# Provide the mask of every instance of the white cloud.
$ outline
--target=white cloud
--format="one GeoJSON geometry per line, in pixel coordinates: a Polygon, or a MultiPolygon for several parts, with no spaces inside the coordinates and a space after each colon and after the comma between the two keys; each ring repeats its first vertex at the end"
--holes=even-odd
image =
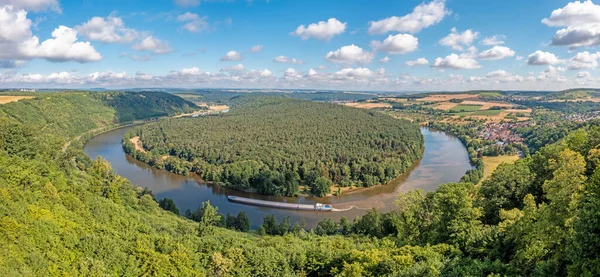
{"type": "Polygon", "coordinates": [[[236,64],[238,65],[234,65],[229,67],[224,67],[220,70],[223,71],[243,71],[244,69],[244,68],[243,64],[236,64]]]}
{"type": "Polygon", "coordinates": [[[197,14],[187,12],[183,14],[182,14],[177,17],[177,21],[182,22],[187,22],[181,27],[184,29],[190,32],[197,33],[208,30],[210,29],[209,25],[207,21],[208,17],[205,16],[201,17],[197,14]]]}
{"type": "Polygon", "coordinates": [[[444,58],[439,57],[435,59],[431,67],[434,67],[442,69],[448,68],[451,69],[472,69],[481,68],[477,61],[471,58],[466,57],[462,57],[454,53],[449,55],[444,58]]]}
{"type": "Polygon", "coordinates": [[[140,35],[135,29],[126,28],[122,19],[113,15],[109,15],[106,19],[101,17],[94,17],[87,22],[81,25],[77,25],[75,28],[78,32],[80,34],[86,37],[87,39],[99,41],[107,43],[131,43],[140,35]]]}
{"type": "Polygon", "coordinates": [[[452,28],[450,34],[449,34],[438,42],[442,45],[450,47],[455,50],[462,51],[465,46],[470,46],[473,42],[479,36],[479,32],[475,32],[470,29],[467,30],[462,33],[458,33],[457,28],[452,28]]]}
{"type": "Polygon", "coordinates": [[[448,14],[451,12],[445,9],[445,1],[441,0],[435,0],[429,3],[423,3],[417,6],[413,10],[413,12],[402,17],[394,16],[377,21],[373,21],[369,22],[369,28],[368,30],[369,34],[381,34],[389,32],[408,32],[413,34],[418,32],[423,29],[438,23],[448,14]]]}
{"type": "Polygon", "coordinates": [[[492,71],[485,75],[486,79],[490,80],[497,83],[508,83],[521,82],[525,80],[522,76],[513,74],[499,69],[500,70],[492,71]]]}
{"type": "Polygon", "coordinates": [[[367,64],[371,62],[374,57],[374,53],[364,51],[363,49],[353,44],[352,45],[344,46],[339,49],[335,51],[330,52],[326,54],[325,59],[330,62],[336,63],[355,64],[367,64]]]}
{"type": "Polygon", "coordinates": [[[306,40],[312,37],[318,40],[329,40],[336,35],[344,33],[347,23],[343,23],[335,18],[330,18],[327,22],[323,21],[319,21],[318,23],[313,23],[307,26],[303,25],[298,26],[296,30],[290,34],[298,36],[304,40],[306,40]]]}
{"type": "Polygon", "coordinates": [[[280,63],[295,64],[304,64],[304,61],[295,59],[296,58],[290,58],[286,56],[276,56],[273,61],[276,63],[280,63]]]}
{"type": "Polygon", "coordinates": [[[184,7],[194,7],[200,5],[200,0],[174,0],[174,3],[179,6],[184,7]]]}
{"type": "Polygon", "coordinates": [[[134,78],[138,81],[148,81],[153,80],[153,76],[149,74],[141,72],[137,72],[134,78]]]}
{"type": "Polygon", "coordinates": [[[257,53],[262,51],[264,47],[264,45],[260,44],[261,45],[256,45],[251,48],[250,51],[252,53],[257,53]]]}
{"type": "Polygon", "coordinates": [[[383,42],[375,41],[371,41],[371,47],[379,52],[383,52],[391,54],[405,54],[414,51],[418,48],[418,39],[410,34],[398,34],[393,36],[389,35],[383,42]]]}
{"type": "Polygon", "coordinates": [[[258,73],[260,73],[260,77],[270,77],[272,76],[272,72],[270,70],[266,69],[262,70],[258,73]]]}
{"type": "Polygon", "coordinates": [[[493,46],[493,47],[487,50],[483,51],[477,55],[478,58],[486,60],[498,60],[514,56],[516,52],[507,47],[503,46],[493,46]]]}
{"type": "Polygon", "coordinates": [[[391,59],[387,56],[383,57],[385,58],[380,59],[381,64],[382,63],[386,63],[390,61],[391,59]]]}
{"type": "Polygon", "coordinates": [[[407,65],[410,66],[426,65],[429,64],[428,60],[424,58],[419,58],[415,60],[410,60],[404,63],[407,65]]]}
{"type": "Polygon", "coordinates": [[[515,60],[519,61],[523,59],[523,56],[516,56],[515,60]]]}
{"type": "Polygon", "coordinates": [[[131,55],[131,59],[135,61],[141,61],[143,62],[152,60],[152,56],[150,55],[145,55],[141,56],[135,55],[131,55]]]}
{"type": "Polygon", "coordinates": [[[551,65],[555,64],[559,62],[559,59],[553,54],[549,52],[544,52],[540,50],[538,50],[528,56],[527,63],[530,65],[551,65]]]}
{"type": "Polygon", "coordinates": [[[235,51],[230,51],[226,53],[227,54],[219,59],[222,61],[239,61],[243,59],[242,55],[239,52],[235,51]]]}
{"type": "Polygon", "coordinates": [[[149,51],[156,55],[165,54],[172,52],[173,50],[170,45],[166,42],[152,36],[148,36],[139,43],[132,46],[132,49],[140,51],[149,51]]]}
{"type": "Polygon", "coordinates": [[[491,37],[487,37],[482,40],[479,42],[480,44],[485,46],[500,45],[506,43],[502,40],[506,37],[502,35],[494,35],[491,37]]]}
{"type": "Polygon", "coordinates": [[[52,38],[44,41],[40,43],[38,37],[33,35],[31,30],[32,22],[27,17],[27,12],[23,10],[17,10],[10,6],[0,7],[0,60],[6,65],[21,63],[26,60],[40,58],[55,62],[76,61],[82,63],[102,60],[102,56],[94,49],[89,42],[81,42],[77,41],[77,31],[71,28],[64,26],[60,26],[52,32],[52,38]]]}
{"type": "Polygon", "coordinates": [[[43,11],[49,9],[56,12],[60,13],[62,12],[58,0],[0,0],[0,5],[8,5],[12,6],[16,9],[21,9],[29,11],[38,12],[43,11]]]}
{"type": "Polygon", "coordinates": [[[591,77],[591,76],[590,72],[586,71],[581,71],[576,74],[576,78],[581,79],[587,79],[591,77]]]}
{"type": "Polygon", "coordinates": [[[598,64],[597,60],[600,58],[600,52],[594,53],[590,53],[587,51],[583,51],[585,52],[580,52],[578,53],[568,61],[568,69],[573,70],[577,70],[585,68],[596,68],[598,64]]]}
{"type": "Polygon", "coordinates": [[[126,72],[117,73],[110,70],[109,70],[105,72],[96,72],[88,75],[88,81],[96,82],[101,83],[110,83],[122,80],[126,78],[127,76],[126,72]]]}
{"type": "Polygon", "coordinates": [[[543,24],[553,27],[567,27],[557,31],[550,44],[557,46],[567,46],[574,48],[584,46],[600,45],[600,6],[595,4],[591,1],[575,1],[567,4],[565,7],[554,10],[549,17],[542,20],[543,24]]]}

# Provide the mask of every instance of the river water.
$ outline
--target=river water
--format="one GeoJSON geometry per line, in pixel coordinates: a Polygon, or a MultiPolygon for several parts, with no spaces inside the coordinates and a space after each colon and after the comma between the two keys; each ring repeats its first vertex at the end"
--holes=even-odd
{"type": "Polygon", "coordinates": [[[230,213],[235,215],[242,210],[250,217],[252,228],[258,227],[266,215],[273,214],[280,220],[288,215],[293,223],[304,219],[307,227],[314,227],[318,221],[328,217],[338,220],[343,216],[352,219],[364,213],[370,208],[376,208],[382,211],[388,211],[395,208],[394,201],[400,193],[416,189],[421,189],[426,192],[434,190],[443,183],[457,182],[467,170],[472,168],[469,162],[466,149],[458,138],[422,127],[421,131],[424,136],[425,147],[423,158],[390,184],[359,190],[336,197],[319,198],[315,197],[302,197],[296,198],[259,195],[232,190],[215,185],[205,184],[197,175],[183,176],[153,168],[132,158],[123,151],[121,143],[123,135],[132,127],[126,127],[98,135],[87,142],[84,147],[85,153],[94,159],[100,156],[109,162],[118,174],[129,179],[134,186],[149,187],[159,200],[165,197],[172,198],[182,213],[187,209],[194,210],[204,201],[208,201],[223,214],[230,213]],[[335,209],[353,209],[337,212],[321,212],[286,210],[250,206],[237,203],[232,203],[227,200],[227,194],[259,199],[297,203],[331,203],[335,209]]]}

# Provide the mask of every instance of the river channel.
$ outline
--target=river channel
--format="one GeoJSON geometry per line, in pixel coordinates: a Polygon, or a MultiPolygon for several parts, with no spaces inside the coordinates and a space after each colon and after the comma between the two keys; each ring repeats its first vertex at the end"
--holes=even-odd
{"type": "Polygon", "coordinates": [[[458,138],[426,128],[420,129],[424,137],[425,149],[422,159],[403,174],[389,184],[355,191],[336,197],[317,198],[313,197],[301,197],[297,198],[273,196],[266,196],[232,190],[215,185],[206,184],[196,175],[184,176],[157,169],[136,160],[123,151],[121,143],[123,134],[133,127],[126,127],[98,135],[87,142],[84,147],[85,153],[94,159],[100,156],[109,162],[118,174],[129,179],[134,186],[148,187],[158,199],[166,197],[173,199],[182,213],[187,209],[194,210],[204,201],[208,201],[223,214],[231,213],[235,215],[242,210],[250,217],[252,228],[259,226],[266,215],[273,214],[280,220],[288,215],[293,223],[304,219],[307,227],[314,227],[318,221],[330,217],[337,221],[343,216],[352,219],[364,213],[370,208],[376,208],[382,211],[388,211],[395,208],[394,201],[400,193],[416,189],[421,189],[426,192],[434,190],[441,184],[458,181],[467,170],[472,168],[469,162],[466,149],[458,138]],[[308,204],[317,203],[330,203],[337,209],[352,209],[335,212],[321,212],[286,210],[258,207],[229,202],[227,195],[233,195],[266,200],[308,204]]]}

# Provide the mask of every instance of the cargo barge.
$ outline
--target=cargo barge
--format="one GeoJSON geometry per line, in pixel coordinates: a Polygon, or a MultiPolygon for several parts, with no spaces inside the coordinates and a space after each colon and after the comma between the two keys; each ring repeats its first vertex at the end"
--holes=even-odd
{"type": "Polygon", "coordinates": [[[332,211],[332,206],[328,204],[315,203],[314,205],[310,204],[290,203],[270,201],[254,199],[247,198],[236,196],[227,196],[228,200],[232,202],[240,203],[250,205],[268,207],[272,208],[289,209],[293,210],[316,211],[332,211]]]}

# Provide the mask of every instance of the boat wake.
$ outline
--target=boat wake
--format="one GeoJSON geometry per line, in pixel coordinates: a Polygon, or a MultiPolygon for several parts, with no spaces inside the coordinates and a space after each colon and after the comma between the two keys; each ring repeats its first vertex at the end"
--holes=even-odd
{"type": "Polygon", "coordinates": [[[342,209],[332,208],[332,211],[337,212],[341,212],[348,211],[353,209],[364,210],[369,210],[366,208],[360,208],[355,206],[351,206],[348,208],[342,209]]]}

